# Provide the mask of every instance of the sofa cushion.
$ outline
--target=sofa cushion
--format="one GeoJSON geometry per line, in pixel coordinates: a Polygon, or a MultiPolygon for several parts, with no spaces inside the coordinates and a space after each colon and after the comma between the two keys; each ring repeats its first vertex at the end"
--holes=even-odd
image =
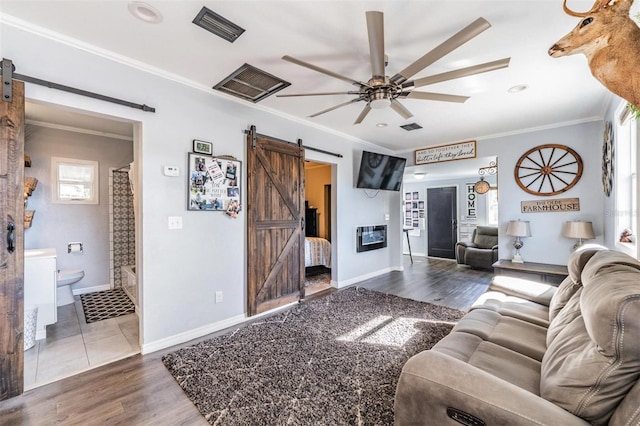
{"type": "Polygon", "coordinates": [[[607,248],[599,245],[586,245],[581,247],[570,255],[567,266],[569,275],[559,286],[552,298],[549,304],[549,321],[552,322],[554,318],[571,298],[576,291],[582,286],[582,281],[581,274],[586,264],[596,252],[603,250],[607,250],[607,248]]]}
{"type": "Polygon", "coordinates": [[[453,332],[434,346],[432,350],[446,354],[465,362],[498,378],[502,379],[534,394],[539,395],[540,375],[540,362],[494,343],[485,341],[481,337],[463,332],[453,332]]]}
{"type": "Polygon", "coordinates": [[[470,310],[479,309],[484,309],[496,312],[502,315],[520,319],[546,328],[549,324],[548,319],[549,315],[547,306],[517,297],[508,295],[498,291],[488,291],[481,295],[471,306],[470,310]]]}
{"type": "Polygon", "coordinates": [[[599,251],[593,255],[582,272],[582,289],[579,295],[580,314],[566,324],[549,345],[542,362],[540,391],[542,397],[595,424],[606,424],[616,408],[637,381],[640,373],[640,262],[622,253],[599,251]]]}
{"type": "Polygon", "coordinates": [[[464,257],[464,264],[470,265],[487,268],[487,269],[491,268],[493,264],[496,260],[496,255],[490,250],[472,247],[468,247],[465,252],[464,257]]]}
{"type": "Polygon", "coordinates": [[[574,293],[573,297],[569,300],[553,319],[550,323],[547,332],[546,341],[547,347],[550,346],[553,341],[562,330],[570,323],[578,317],[581,316],[580,303],[580,297],[582,290],[582,286],[579,286],[578,290],[574,293]]]}
{"type": "Polygon", "coordinates": [[[532,358],[540,362],[546,349],[545,339],[547,328],[512,317],[500,315],[499,313],[484,309],[477,309],[470,312],[462,318],[454,328],[453,331],[466,333],[475,335],[483,339],[532,358]]]}

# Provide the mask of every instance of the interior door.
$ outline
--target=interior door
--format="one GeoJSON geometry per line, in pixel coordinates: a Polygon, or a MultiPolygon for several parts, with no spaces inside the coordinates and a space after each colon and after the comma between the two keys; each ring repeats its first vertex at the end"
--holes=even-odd
{"type": "Polygon", "coordinates": [[[248,289],[248,315],[254,315],[304,298],[304,237],[304,151],[300,141],[297,145],[272,139],[258,134],[252,129],[247,138],[247,249],[248,269],[247,273],[248,289]]]}
{"type": "Polygon", "coordinates": [[[457,239],[457,187],[442,187],[440,188],[427,188],[427,220],[428,256],[455,259],[455,246],[457,239]]]}
{"type": "MultiPolygon", "coordinates": [[[[13,80],[11,87],[11,100],[6,100],[4,93],[0,102],[0,260],[0,401],[23,393],[24,355],[23,330],[23,308],[24,226],[24,83],[13,80]]],[[[3,62],[3,73],[6,71],[3,62]]]]}

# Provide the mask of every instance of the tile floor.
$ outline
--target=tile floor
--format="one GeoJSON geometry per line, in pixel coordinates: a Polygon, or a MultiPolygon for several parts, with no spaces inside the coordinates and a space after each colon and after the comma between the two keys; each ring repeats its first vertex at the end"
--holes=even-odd
{"type": "Polygon", "coordinates": [[[35,346],[25,351],[24,364],[24,383],[25,391],[129,356],[140,352],[138,333],[138,317],[136,313],[87,324],[79,297],[76,296],[76,300],[74,304],[58,307],[58,319],[57,323],[47,326],[47,335],[46,339],[37,340],[35,346]]]}

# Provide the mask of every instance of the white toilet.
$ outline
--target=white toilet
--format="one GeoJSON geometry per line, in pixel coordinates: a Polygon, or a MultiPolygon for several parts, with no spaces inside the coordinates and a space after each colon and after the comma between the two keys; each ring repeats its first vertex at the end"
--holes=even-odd
{"type": "Polygon", "coordinates": [[[74,303],[74,299],[71,287],[71,285],[81,280],[85,274],[83,270],[79,269],[63,269],[57,271],[57,279],[56,283],[57,287],[57,306],[63,306],[74,303]]]}

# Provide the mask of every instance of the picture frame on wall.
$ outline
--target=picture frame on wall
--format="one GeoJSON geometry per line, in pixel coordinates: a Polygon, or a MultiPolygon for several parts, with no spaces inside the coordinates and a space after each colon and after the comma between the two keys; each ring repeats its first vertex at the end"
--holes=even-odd
{"type": "Polygon", "coordinates": [[[188,192],[187,209],[198,211],[222,211],[235,218],[241,209],[241,162],[232,158],[214,157],[197,153],[188,153],[188,192]]]}
{"type": "Polygon", "coordinates": [[[208,142],[200,140],[194,139],[193,142],[193,152],[208,155],[212,155],[212,152],[213,146],[212,142],[208,142]]]}

